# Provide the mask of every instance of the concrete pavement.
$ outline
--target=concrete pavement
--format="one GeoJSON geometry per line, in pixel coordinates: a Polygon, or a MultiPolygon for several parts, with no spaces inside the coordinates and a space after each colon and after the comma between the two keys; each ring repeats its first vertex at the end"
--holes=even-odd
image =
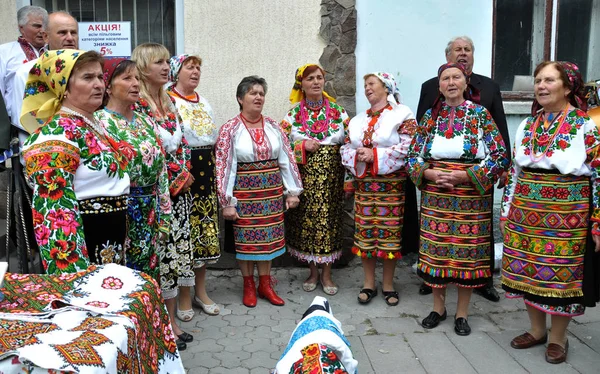
{"type": "MultiPolygon", "coordinates": [[[[513,337],[522,333],[528,326],[527,314],[522,300],[510,300],[503,297],[499,279],[495,276],[495,284],[502,296],[500,302],[492,303],[477,295],[472,296],[469,322],[472,329],[471,336],[463,337],[454,334],[453,317],[456,307],[456,287],[448,288],[448,319],[432,330],[423,329],[419,323],[431,311],[432,297],[418,295],[419,279],[408,265],[400,262],[397,269],[395,285],[400,294],[400,304],[394,308],[385,304],[380,289],[377,297],[368,305],[360,305],[356,300],[362,281],[362,270],[359,259],[354,259],[348,267],[334,270],[334,279],[340,287],[338,295],[328,297],[335,317],[341,321],[343,329],[351,344],[361,374],[412,373],[598,373],[600,369],[600,307],[589,308],[584,316],[576,318],[569,326],[569,355],[566,363],[555,365],[547,364],[544,359],[545,347],[540,346],[525,350],[513,350],[509,344],[513,337]]],[[[302,290],[302,283],[308,273],[308,268],[274,268],[273,273],[280,283],[274,288],[287,303],[284,307],[276,307],[259,298],[257,308],[250,309],[241,304],[242,280],[239,270],[209,270],[207,282],[209,295],[222,307],[220,316],[208,316],[197,309],[194,320],[180,324],[184,330],[193,334],[195,339],[181,355],[188,373],[239,373],[266,374],[272,369],[286,346],[292,331],[305,310],[316,295],[326,296],[319,286],[315,292],[307,293],[302,290]]],[[[381,280],[381,265],[377,269],[377,278],[381,280]]]]}

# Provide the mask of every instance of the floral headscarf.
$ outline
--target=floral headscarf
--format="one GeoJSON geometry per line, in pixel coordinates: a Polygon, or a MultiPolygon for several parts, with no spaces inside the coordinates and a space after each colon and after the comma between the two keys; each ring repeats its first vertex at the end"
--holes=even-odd
{"type": "MultiPolygon", "coordinates": [[[[570,82],[565,82],[569,86],[575,102],[570,103],[584,111],[587,111],[587,103],[582,76],[577,65],[571,62],[565,61],[558,61],[556,62],[566,73],[570,82]]],[[[542,107],[537,100],[533,100],[531,115],[535,116],[542,107]]]]}
{"type": "MultiPolygon", "coordinates": [[[[474,102],[478,104],[480,103],[480,93],[474,86],[470,84],[470,78],[463,64],[455,63],[450,63],[450,62],[441,65],[438,70],[438,81],[444,71],[450,68],[456,68],[460,70],[465,77],[467,85],[467,89],[464,94],[465,98],[474,102]]],[[[444,101],[444,98],[440,90],[437,98],[432,106],[432,111],[431,115],[434,122],[437,118],[441,109],[442,105],[444,101]]]]}
{"type": "Polygon", "coordinates": [[[201,58],[195,55],[187,54],[179,54],[181,55],[171,57],[169,61],[170,68],[169,75],[169,81],[176,84],[180,70],[183,64],[188,58],[193,57],[197,58],[201,62],[201,58]]]}
{"type": "Polygon", "coordinates": [[[389,73],[383,72],[375,72],[368,74],[370,75],[372,74],[382,81],[388,92],[387,100],[388,104],[389,102],[393,107],[402,102],[401,101],[401,96],[395,79],[393,75],[389,73]]]}
{"type": "Polygon", "coordinates": [[[115,71],[121,62],[128,60],[129,59],[123,58],[106,58],[104,64],[104,69],[103,67],[104,75],[104,79],[105,85],[107,88],[111,81],[115,71]]]}
{"type": "Polygon", "coordinates": [[[36,62],[30,71],[29,75],[25,88],[23,103],[20,117],[20,121],[26,131],[32,133],[40,127],[49,119],[60,110],[70,75],[76,61],[85,51],[66,49],[58,50],[46,51],[36,62]]]}
{"type": "MultiPolygon", "coordinates": [[[[320,70],[324,72],[324,71],[319,65],[310,63],[302,66],[297,69],[295,75],[295,82],[290,94],[289,100],[292,105],[297,103],[301,101],[305,96],[302,90],[302,81],[305,70],[309,67],[313,66],[317,66],[320,70]]],[[[323,89],[323,96],[331,102],[335,102],[336,100],[326,92],[323,89]]]]}

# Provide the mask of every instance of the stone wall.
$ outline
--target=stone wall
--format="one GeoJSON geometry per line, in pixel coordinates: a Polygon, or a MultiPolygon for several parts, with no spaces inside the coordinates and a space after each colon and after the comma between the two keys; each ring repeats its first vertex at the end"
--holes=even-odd
{"type": "Polygon", "coordinates": [[[321,23],[319,34],[327,44],[319,61],[326,72],[326,79],[325,90],[335,98],[340,105],[345,108],[351,117],[356,114],[355,96],[356,92],[356,59],[355,52],[357,41],[357,14],[355,6],[356,0],[321,0],[321,23]]]}

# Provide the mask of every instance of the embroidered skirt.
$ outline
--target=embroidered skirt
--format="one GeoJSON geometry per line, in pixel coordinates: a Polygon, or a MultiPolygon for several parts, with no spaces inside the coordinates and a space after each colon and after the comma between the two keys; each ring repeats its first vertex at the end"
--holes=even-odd
{"type": "Polygon", "coordinates": [[[157,195],[157,184],[148,186],[131,187],[127,210],[128,214],[128,224],[127,237],[125,243],[126,259],[127,257],[126,266],[132,269],[144,272],[152,277],[158,282],[160,281],[160,273],[158,263],[158,254],[156,253],[158,237],[158,221],[159,211],[157,195]]]}
{"type": "Polygon", "coordinates": [[[298,207],[287,212],[286,223],[288,252],[301,261],[317,263],[332,263],[342,255],[341,222],[343,211],[343,193],[344,171],[338,146],[325,145],[319,147],[318,151],[308,156],[306,165],[298,165],[301,173],[304,191],[300,196],[300,203],[298,207]]]}
{"type": "Polygon", "coordinates": [[[234,187],[233,196],[237,198],[237,211],[240,218],[233,223],[236,256],[237,260],[262,261],[269,261],[283,254],[285,249],[283,202],[283,186],[279,166],[277,160],[267,160],[249,163],[238,163],[237,173],[234,187]]]}
{"type": "Polygon", "coordinates": [[[190,228],[191,194],[189,192],[170,197],[172,200],[172,210],[170,231],[168,241],[159,243],[160,274],[161,280],[160,284],[164,299],[170,299],[176,297],[178,292],[177,286],[190,286],[194,285],[194,277],[183,282],[178,278],[183,274],[193,274],[192,267],[192,252],[190,240],[190,228]]]}
{"type": "Polygon", "coordinates": [[[401,259],[401,234],[403,225],[404,209],[404,194],[407,175],[406,171],[402,170],[391,174],[373,176],[369,175],[365,178],[356,180],[355,203],[355,229],[353,253],[364,258],[401,259]]]}
{"type": "Polygon", "coordinates": [[[220,256],[220,248],[218,222],[218,217],[217,198],[215,190],[215,169],[214,154],[211,146],[205,147],[192,148],[191,154],[192,172],[195,180],[191,187],[192,200],[190,221],[193,262],[194,268],[199,268],[207,264],[211,264],[216,263],[220,256]]]}
{"type": "MultiPolygon", "coordinates": [[[[422,189],[421,202],[421,226],[419,259],[417,271],[420,277],[424,279],[425,283],[433,287],[443,288],[450,283],[463,287],[478,287],[485,284],[492,275],[490,268],[490,258],[492,250],[491,232],[493,203],[490,192],[483,195],[470,183],[455,186],[453,190],[439,188],[433,183],[426,181],[422,189]]],[[[473,165],[471,164],[449,161],[430,162],[435,169],[450,172],[454,170],[465,170],[473,165]]]]}
{"type": "Polygon", "coordinates": [[[89,258],[91,264],[103,265],[110,263],[115,263],[121,265],[126,264],[126,254],[124,248],[127,232],[127,195],[113,197],[97,197],[78,201],[78,203],[83,224],[85,240],[89,258]]]}
{"type": "Polygon", "coordinates": [[[509,298],[524,297],[525,303],[547,313],[568,316],[576,316],[584,313],[583,296],[583,271],[589,215],[589,200],[590,196],[589,177],[568,175],[525,168],[519,175],[515,188],[514,196],[505,225],[504,246],[502,264],[502,284],[509,298]]]}

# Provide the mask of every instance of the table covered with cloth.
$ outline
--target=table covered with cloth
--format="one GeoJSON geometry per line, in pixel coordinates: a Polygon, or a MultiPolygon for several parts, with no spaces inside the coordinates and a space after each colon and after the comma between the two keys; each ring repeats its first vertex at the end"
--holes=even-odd
{"type": "Polygon", "coordinates": [[[56,275],[19,274],[7,273],[4,278],[4,286],[0,290],[5,297],[0,303],[0,373],[47,373],[66,372],[91,373],[185,373],[176,345],[169,318],[157,284],[149,275],[117,265],[109,264],[102,266],[90,266],[86,272],[56,275]]]}

